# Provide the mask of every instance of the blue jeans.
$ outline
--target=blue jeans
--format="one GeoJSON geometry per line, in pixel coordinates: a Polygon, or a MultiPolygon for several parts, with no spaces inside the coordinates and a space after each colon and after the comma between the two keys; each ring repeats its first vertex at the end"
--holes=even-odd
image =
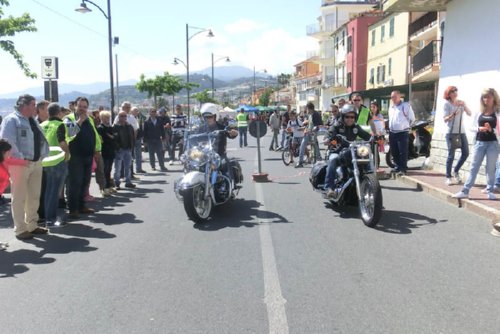
{"type": "MultiPolygon", "coordinates": [[[[458,173],[460,169],[467,159],[469,155],[469,147],[466,135],[463,132],[460,137],[461,137],[461,155],[454,169],[454,173],[458,173]]],[[[448,148],[448,155],[446,163],[446,178],[451,178],[451,174],[452,166],[456,150],[451,148],[451,134],[446,134],[446,140],[448,148]]]]}
{"type": "Polygon", "coordinates": [[[334,189],[336,181],[336,170],[338,165],[339,159],[339,154],[335,153],[331,153],[329,157],[328,164],[326,172],[325,181],[325,187],[332,189],[334,189]]]}
{"type": "Polygon", "coordinates": [[[286,127],[284,128],[282,128],[281,133],[281,144],[280,146],[284,148],[288,148],[284,145],[286,145],[289,143],[286,140],[286,127]]]}
{"type": "Polygon", "coordinates": [[[396,167],[395,167],[398,171],[405,172],[407,171],[408,147],[409,136],[408,132],[404,131],[405,132],[389,132],[389,139],[390,147],[394,160],[396,167]]]}
{"type": "Polygon", "coordinates": [[[310,135],[309,134],[305,134],[302,140],[299,151],[299,164],[302,164],[304,160],[305,151],[310,139],[310,135]]]}
{"type": "Polygon", "coordinates": [[[496,187],[500,187],[500,155],[499,158],[498,157],[496,165],[495,180],[495,185],[496,187]]]}
{"type": "Polygon", "coordinates": [[[245,146],[249,145],[247,143],[247,127],[238,127],[239,137],[239,144],[241,148],[243,145],[245,146]]]}
{"type": "Polygon", "coordinates": [[[114,173],[114,177],[115,185],[118,186],[120,185],[120,177],[122,164],[123,162],[123,167],[126,185],[131,183],[131,168],[132,157],[131,150],[125,149],[118,149],[115,154],[114,166],[115,170],[114,173]]]}
{"type": "Polygon", "coordinates": [[[142,169],[142,139],[136,139],[134,149],[135,164],[136,168],[136,172],[141,171],[142,169]]]}
{"type": "Polygon", "coordinates": [[[44,197],[45,219],[48,221],[52,221],[56,220],[57,216],[57,212],[59,201],[59,195],[62,188],[64,184],[68,171],[67,163],[64,161],[57,165],[43,168],[46,175],[46,184],[44,197]]]}
{"type": "Polygon", "coordinates": [[[492,192],[494,187],[495,179],[495,172],[498,156],[499,145],[497,141],[477,141],[474,147],[473,158],[470,173],[466,181],[462,190],[466,194],[468,194],[474,183],[480,168],[485,157],[486,157],[486,162],[487,190],[488,192],[492,192]]]}

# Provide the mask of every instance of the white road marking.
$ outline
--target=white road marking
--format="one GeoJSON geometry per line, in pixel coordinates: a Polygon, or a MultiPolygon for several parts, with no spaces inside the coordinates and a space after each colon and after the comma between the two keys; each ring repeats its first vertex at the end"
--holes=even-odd
{"type": "MultiPolygon", "coordinates": [[[[264,213],[264,217],[256,217],[259,224],[259,231],[263,264],[264,285],[265,289],[264,294],[264,302],[267,308],[269,327],[269,333],[276,334],[288,334],[289,332],[286,314],[285,305],[286,301],[282,295],[276,263],[273,243],[269,224],[264,213]]],[[[255,183],[256,195],[256,200],[262,205],[258,208],[261,212],[266,212],[262,187],[260,183],[255,183]]]]}

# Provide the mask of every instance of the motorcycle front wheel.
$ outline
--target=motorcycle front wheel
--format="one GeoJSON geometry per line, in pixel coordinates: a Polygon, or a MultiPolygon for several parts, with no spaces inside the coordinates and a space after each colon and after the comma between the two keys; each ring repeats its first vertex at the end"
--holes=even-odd
{"type": "Polygon", "coordinates": [[[202,185],[185,190],[183,198],[184,208],[190,220],[194,221],[196,223],[202,223],[206,221],[209,217],[212,209],[212,201],[210,197],[204,199],[204,186],[200,186],[202,185]]]}
{"type": "Polygon", "coordinates": [[[379,221],[381,217],[382,213],[382,206],[383,204],[381,187],[375,175],[373,174],[368,174],[363,176],[360,187],[360,191],[359,208],[362,220],[366,226],[371,227],[375,227],[379,221]]]}
{"type": "Polygon", "coordinates": [[[282,151],[282,158],[283,162],[286,166],[291,165],[289,164],[293,162],[293,153],[292,153],[290,148],[287,148],[282,151]]]}

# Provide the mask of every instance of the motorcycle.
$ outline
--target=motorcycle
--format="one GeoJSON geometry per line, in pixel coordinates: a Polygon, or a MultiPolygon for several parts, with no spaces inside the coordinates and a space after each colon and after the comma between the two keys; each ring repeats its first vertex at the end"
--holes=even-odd
{"type": "MultiPolygon", "coordinates": [[[[334,196],[327,198],[335,205],[341,206],[352,205],[358,205],[362,221],[369,227],[375,227],[381,218],[382,212],[383,201],[381,188],[376,175],[374,161],[374,156],[371,148],[372,146],[371,141],[348,141],[344,136],[339,136],[337,140],[333,140],[330,145],[337,146],[339,141],[344,143],[347,147],[340,151],[339,155],[340,161],[339,165],[335,172],[336,174],[336,185],[334,191],[334,196]]],[[[314,189],[326,195],[325,185],[325,181],[327,166],[327,162],[320,161],[315,164],[311,170],[309,179],[314,189]]]]}
{"type": "MultiPolygon", "coordinates": [[[[433,122],[429,120],[424,120],[416,122],[411,128],[411,131],[409,132],[408,149],[408,160],[416,159],[416,158],[424,156],[424,157],[429,158],[431,150],[431,146],[432,136],[427,127],[433,124],[433,122]]],[[[395,164],[390,146],[387,151],[385,156],[386,162],[389,167],[394,168],[395,164]]]]}
{"type": "Polygon", "coordinates": [[[174,190],[177,198],[183,202],[184,208],[189,218],[196,223],[202,223],[208,220],[211,214],[213,207],[223,204],[236,197],[243,181],[242,171],[239,162],[234,159],[221,158],[214,148],[214,143],[219,133],[227,130],[216,130],[211,132],[198,134],[188,134],[187,136],[185,153],[181,156],[181,161],[184,166],[184,175],[179,179],[174,182],[174,190]]]}

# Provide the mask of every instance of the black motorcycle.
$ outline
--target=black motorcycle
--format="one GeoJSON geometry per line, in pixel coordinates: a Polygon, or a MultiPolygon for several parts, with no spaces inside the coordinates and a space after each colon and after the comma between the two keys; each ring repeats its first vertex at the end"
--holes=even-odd
{"type": "MultiPolygon", "coordinates": [[[[379,222],[382,212],[383,201],[381,188],[376,175],[374,161],[374,156],[371,148],[373,144],[369,141],[357,141],[349,142],[343,136],[339,136],[338,140],[343,142],[344,146],[349,145],[339,152],[340,163],[336,171],[336,183],[333,197],[327,197],[332,203],[339,206],[354,205],[358,205],[363,222],[366,226],[373,227],[379,222]]],[[[325,181],[327,166],[327,162],[320,161],[315,164],[311,171],[309,179],[314,189],[321,192],[326,196],[325,181]]],[[[330,145],[338,145],[335,139],[330,145]]]]}
{"type": "MultiPolygon", "coordinates": [[[[409,133],[408,148],[408,160],[415,159],[422,156],[427,158],[430,157],[432,136],[427,127],[433,124],[433,122],[428,120],[426,121],[422,120],[415,123],[412,127],[409,133]]],[[[395,164],[393,156],[390,147],[386,152],[386,162],[389,167],[394,168],[395,164]]]]}

